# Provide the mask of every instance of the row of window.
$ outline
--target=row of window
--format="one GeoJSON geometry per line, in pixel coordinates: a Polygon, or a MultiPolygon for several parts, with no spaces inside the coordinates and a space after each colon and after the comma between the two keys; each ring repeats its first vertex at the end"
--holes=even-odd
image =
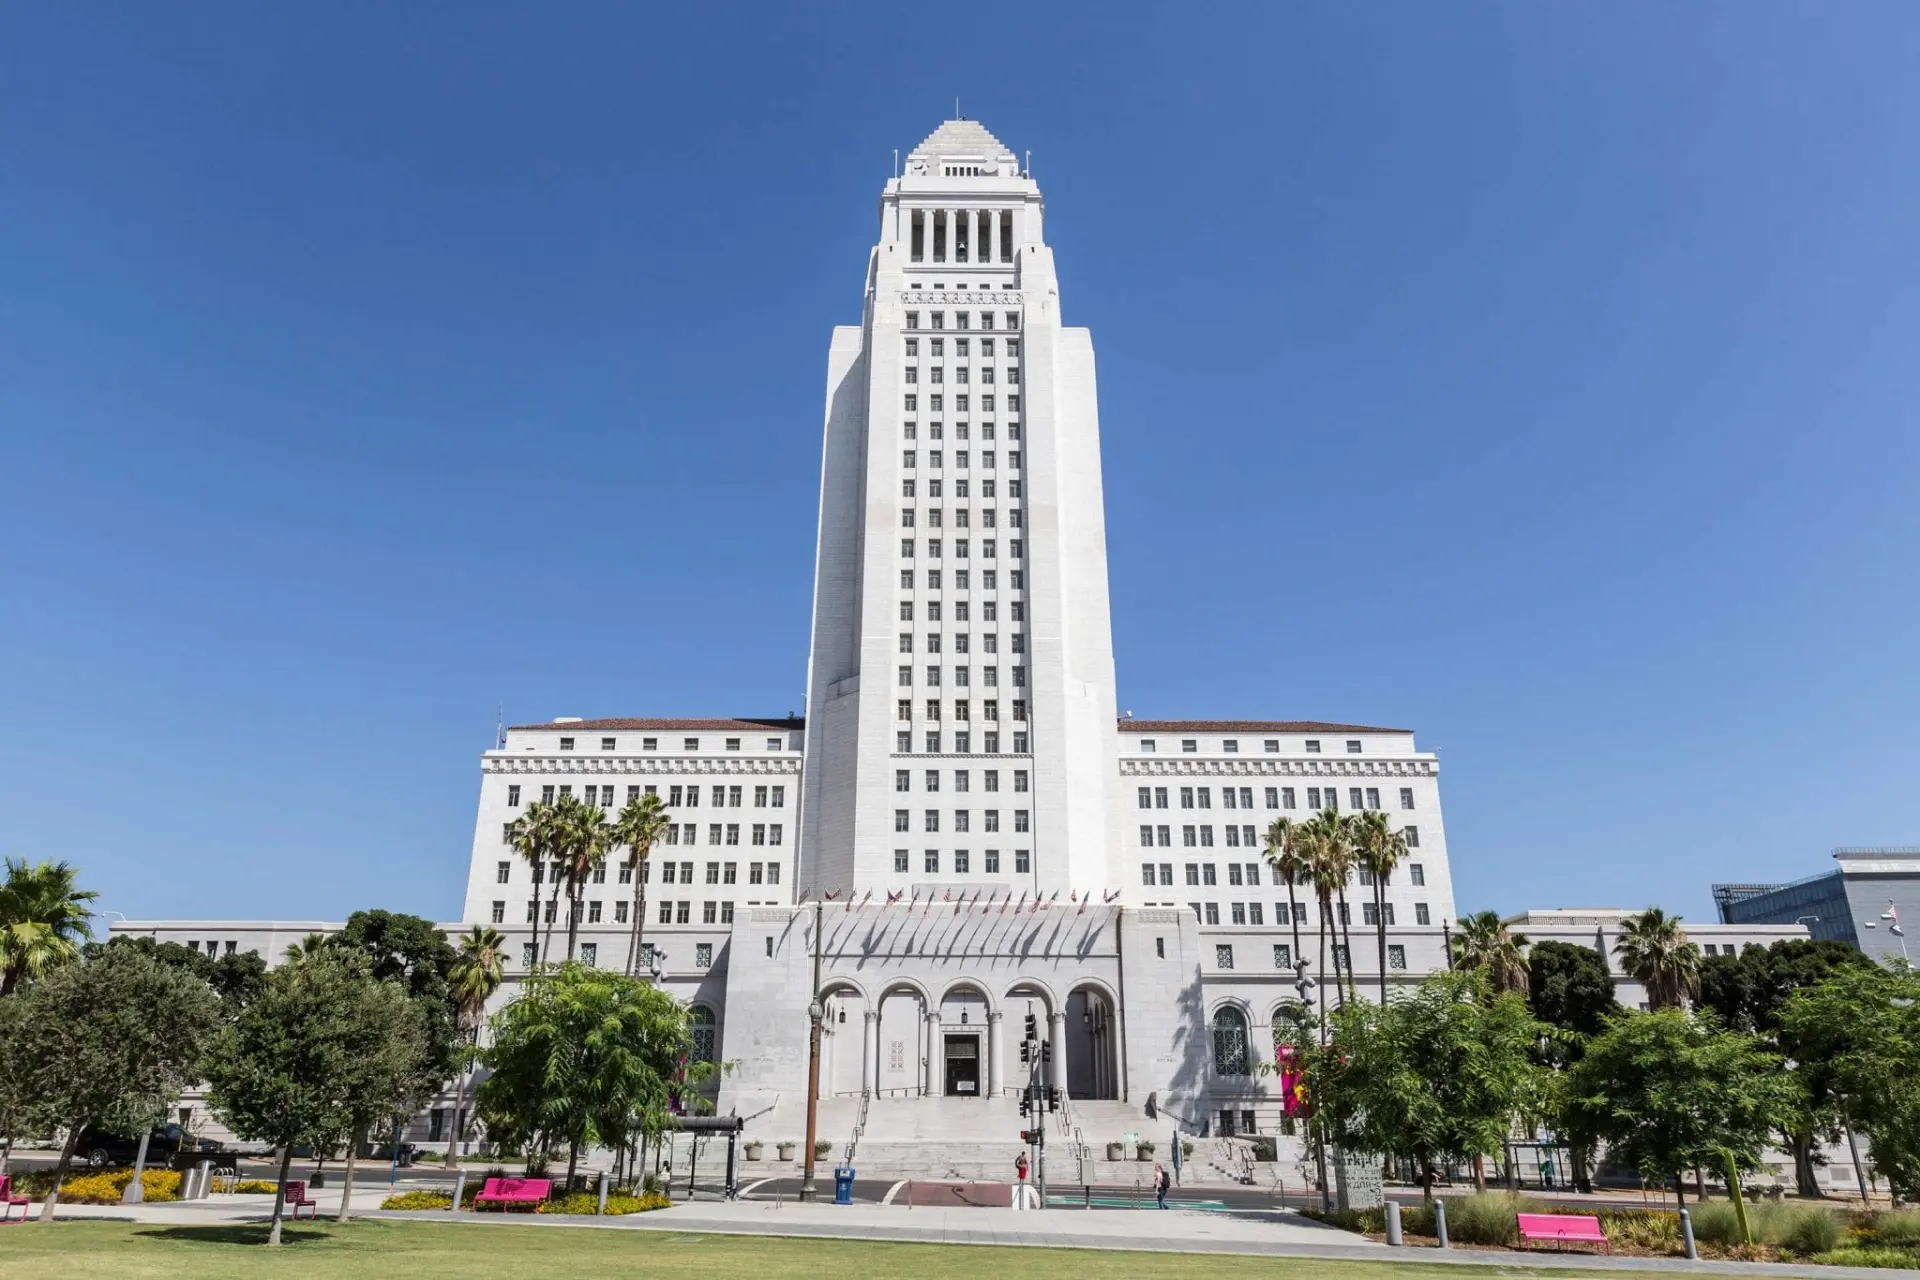
{"type": "MultiPolygon", "coordinates": [[[[964,665],[951,668],[952,686],[968,688],[971,684],[972,669],[964,665]]],[[[924,684],[929,687],[937,687],[943,684],[943,667],[936,665],[930,665],[924,668],[924,684]]],[[[999,687],[999,668],[995,666],[985,666],[979,669],[982,678],[981,682],[984,687],[999,687]]],[[[915,668],[904,664],[897,669],[897,685],[910,688],[915,682],[914,676],[915,668]]],[[[1025,667],[1016,666],[1009,669],[1011,685],[1015,687],[1025,687],[1025,667]]]]}
{"type": "MultiPolygon", "coordinates": [[[[1257,862],[1225,864],[1228,886],[1260,886],[1262,864],[1257,862]]],[[[1173,885],[1173,863],[1142,862],[1142,884],[1148,887],[1173,885]]],[[[1185,884],[1192,886],[1215,886],[1218,882],[1215,863],[1185,863],[1185,884]]],[[[1424,864],[1408,863],[1409,884],[1415,887],[1425,887],[1424,864]]],[[[1361,870],[1356,873],[1356,881],[1364,887],[1372,887],[1375,878],[1370,871],[1361,870]]],[[[1286,923],[1284,908],[1279,922],[1286,923]]],[[[1386,879],[1387,886],[1392,887],[1390,874],[1386,879]]]]}
{"type": "MultiPolygon", "coordinates": [[[[951,789],[956,792],[969,792],[971,784],[971,772],[965,768],[952,771],[951,789]]],[[[983,791],[997,793],[1000,789],[1000,771],[996,769],[982,770],[983,791]]],[[[1026,769],[1012,770],[1012,791],[1023,794],[1029,790],[1029,774],[1026,769]]],[[[895,772],[895,792],[909,792],[912,788],[912,771],[898,768],[895,772]]],[[[929,769],[924,772],[924,791],[937,792],[941,791],[942,778],[939,770],[929,769]]]]}
{"type": "MultiPolygon", "coordinates": [[[[957,337],[952,340],[952,354],[957,358],[968,358],[972,351],[972,338],[957,337]]],[[[947,339],[937,337],[927,339],[927,354],[933,358],[945,358],[947,339]]],[[[1009,337],[1003,340],[1003,352],[1008,359],[1018,359],[1021,354],[1021,339],[1009,337]]],[[[996,338],[983,337],[978,340],[978,354],[986,359],[996,355],[996,338]]],[[[919,358],[922,339],[908,336],[904,341],[904,355],[910,359],[919,358]]]]}
{"type": "MultiPolygon", "coordinates": [[[[1230,970],[1235,968],[1235,944],[1214,944],[1216,969],[1230,970]]],[[[1294,968],[1291,944],[1272,944],[1274,969],[1289,970],[1294,968]]],[[[1407,966],[1405,947],[1401,944],[1389,944],[1387,948],[1388,969],[1393,970],[1405,970],[1407,966]]],[[[1335,960],[1343,971],[1348,967],[1347,947],[1336,944],[1332,949],[1335,960]]],[[[1227,1074],[1247,1074],[1242,1071],[1227,1074]]]]}
{"type": "MultiPolygon", "coordinates": [[[[692,1012],[694,1061],[714,1061],[715,1033],[711,1011],[696,1007],[692,1012]]],[[[713,962],[713,944],[709,942],[695,943],[693,968],[710,969],[713,962]]],[[[598,944],[594,942],[581,942],[578,949],[578,961],[587,967],[597,967],[598,944]]],[[[539,943],[525,943],[522,947],[522,968],[531,969],[538,961],[539,943]]],[[[650,969],[658,955],[652,943],[642,943],[642,960],[650,969]]],[[[429,1140],[437,1140],[439,1136],[436,1132],[429,1140]]],[[[433,1113],[437,1120],[441,1113],[437,1111],[433,1113]]]]}
{"type": "MultiPolygon", "coordinates": [[[[940,538],[924,539],[925,558],[935,559],[942,558],[947,548],[947,541],[940,538]]],[[[963,537],[950,540],[953,558],[966,559],[971,557],[973,541],[963,537]]],[[[1009,569],[1007,588],[1014,591],[1024,590],[1024,571],[1020,569],[1009,569]]],[[[980,539],[981,558],[995,558],[997,553],[996,539],[980,539]]],[[[916,554],[916,539],[905,538],[900,541],[900,554],[902,558],[914,558],[916,554]]],[[[983,589],[998,590],[995,570],[983,570],[983,589]]],[[[1013,620],[1022,620],[1017,602],[1013,620]]],[[[993,620],[989,613],[987,620],[993,620]]]]}
{"type": "MultiPolygon", "coordinates": [[[[615,899],[610,919],[603,913],[601,900],[590,900],[575,904],[576,922],[591,925],[610,923],[621,926],[630,922],[630,902],[615,899]]],[[[658,902],[657,924],[693,924],[691,901],[662,900],[658,902]]],[[[734,922],[735,904],[732,900],[708,900],[701,903],[700,924],[730,924],[734,922]]],[[[504,924],[507,904],[504,900],[494,900],[491,905],[491,921],[495,924],[504,924]]],[[[549,901],[544,904],[544,924],[556,924],[556,902],[549,901]]],[[[535,903],[527,902],[523,923],[531,925],[537,921],[535,903]]]]}
{"type": "MultiPolygon", "coordinates": [[[[1213,788],[1183,786],[1177,788],[1180,809],[1212,809],[1213,788]]],[[[1380,789],[1373,787],[1352,787],[1347,789],[1347,807],[1356,810],[1366,809],[1377,810],[1382,807],[1380,789]]],[[[1254,787],[1220,787],[1221,809],[1254,809],[1254,787]]],[[[1167,809],[1174,788],[1141,786],[1137,790],[1137,808],[1142,809],[1167,809]]],[[[1316,811],[1322,808],[1341,808],[1340,791],[1334,787],[1307,787],[1307,808],[1316,811]]],[[[1295,787],[1264,787],[1264,800],[1266,809],[1296,809],[1297,793],[1295,787]]],[[[1416,806],[1413,787],[1399,788],[1399,808],[1412,811],[1416,806]]]]}
{"type": "MultiPolygon", "coordinates": [[[[978,384],[983,385],[996,385],[996,368],[989,365],[979,368],[978,384]]],[[[970,368],[964,364],[953,368],[953,383],[957,385],[970,385],[970,368]]],[[[945,366],[935,365],[929,367],[928,383],[934,385],[945,385],[945,366]]],[[[1001,371],[1006,385],[1019,385],[1021,381],[1019,365],[1012,365],[1001,371]]],[[[904,382],[908,385],[919,385],[919,367],[908,364],[904,369],[904,382]]],[[[1017,405],[1009,405],[1010,410],[1015,409],[1017,405]]],[[[989,410],[992,405],[985,405],[989,410]]]]}
{"type": "MultiPolygon", "coordinates": [[[[652,865],[661,867],[660,883],[693,883],[695,863],[688,861],[674,862],[650,859],[642,866],[641,883],[649,881],[652,865]]],[[[781,862],[777,861],[747,863],[747,883],[753,885],[781,883],[781,862]]],[[[706,884],[737,884],[739,863],[710,861],[705,864],[706,884]]],[[[564,876],[564,864],[556,859],[547,870],[536,864],[532,869],[532,883],[543,884],[548,873],[557,881],[564,876]]],[[[499,860],[496,866],[496,884],[511,883],[515,860],[499,860]]],[[[619,864],[617,883],[630,884],[633,880],[633,861],[627,859],[619,864]]],[[[606,867],[603,863],[593,869],[589,882],[593,884],[606,883],[606,867]]]]}
{"type": "MultiPolygon", "coordinates": [[[[921,830],[931,833],[941,831],[942,811],[935,809],[923,810],[921,830]]],[[[971,810],[955,810],[951,816],[951,831],[966,832],[970,830],[971,810]]],[[[911,810],[897,809],[894,813],[894,831],[899,832],[912,831],[911,810]]],[[[1013,810],[1013,832],[1026,832],[1030,830],[1030,810],[1013,810]]],[[[1000,829],[1000,811],[996,810],[983,810],[983,831],[997,833],[1000,829]]]]}
{"type": "MultiPolygon", "coordinates": [[[[935,310],[929,312],[929,328],[937,332],[946,329],[945,319],[947,312],[935,310]]],[[[1015,310],[1002,313],[1005,330],[1016,331],[1020,328],[1020,313],[1015,310]]],[[[955,330],[964,331],[970,329],[970,312],[962,310],[953,313],[955,330]]],[[[994,327],[995,312],[983,310],[978,313],[979,329],[991,331],[994,327]]],[[[910,330],[920,330],[921,311],[907,311],[905,315],[905,329],[910,330]]]]}
{"type": "MultiPolygon", "coordinates": [[[[943,528],[944,508],[925,508],[926,528],[943,528]]],[[[971,516],[969,508],[958,508],[954,510],[954,528],[969,528],[971,516]]],[[[918,517],[918,509],[909,507],[901,510],[901,527],[915,528],[918,517]]],[[[1024,555],[1024,543],[1018,538],[1008,541],[1008,558],[1018,558],[1024,555]]],[[[992,508],[981,511],[983,528],[995,528],[996,513],[992,508]]],[[[1008,528],[1021,528],[1021,511],[1017,508],[1008,511],[1008,528]]],[[[982,540],[982,557],[993,557],[995,552],[987,549],[992,540],[982,540]]]]}
{"type": "MultiPolygon", "coordinates": [[[[1238,754],[1240,749],[1240,739],[1221,739],[1219,750],[1226,754],[1238,754]]],[[[1147,738],[1139,740],[1138,747],[1142,754],[1157,754],[1158,739],[1147,738]]],[[[1182,753],[1197,753],[1199,749],[1199,739],[1180,739],[1180,749],[1182,753]]],[[[1322,739],[1306,739],[1304,745],[1306,754],[1322,754],[1322,739]]],[[[1345,742],[1346,754],[1362,754],[1363,740],[1351,739],[1345,742]]],[[[1266,753],[1278,753],[1280,749],[1280,739],[1264,739],[1263,748],[1266,753]]]]}
{"type": "MultiPolygon", "coordinates": [[[[1254,825],[1229,825],[1223,827],[1224,847],[1264,847],[1254,825]]],[[[1145,847],[1173,847],[1172,826],[1165,824],[1142,824],[1138,827],[1140,846],[1145,847]]],[[[1207,824],[1186,824],[1181,827],[1181,847],[1215,847],[1214,828],[1207,824]]],[[[1399,828],[1408,848],[1420,848],[1419,831],[1415,825],[1399,828]]]]}
{"type": "MultiPolygon", "coordinates": [[[[990,500],[996,498],[996,479],[991,477],[979,478],[980,498],[990,500]]],[[[965,499],[970,496],[970,480],[966,476],[952,479],[954,498],[965,499]]],[[[1005,422],[1006,440],[1011,443],[1022,441],[1022,424],[1018,421],[1005,422]]],[[[927,439],[937,441],[945,440],[945,428],[940,420],[927,423],[927,439]]],[[[918,421],[908,420],[902,423],[902,438],[907,441],[918,441],[918,421]]],[[[994,422],[977,423],[981,441],[995,441],[997,428],[994,422]]],[[[943,496],[943,479],[939,477],[928,478],[927,496],[937,498],[943,496]]],[[[970,441],[970,424],[956,421],[953,425],[954,440],[970,441]]],[[[1022,498],[1022,481],[1015,477],[1007,480],[1009,499],[1022,498]]],[[[930,467],[942,467],[944,455],[939,449],[930,452],[930,467]]]]}
{"type": "MultiPolygon", "coordinates": [[[[767,784],[752,787],[752,805],[757,808],[784,808],[785,785],[767,784]]],[[[742,807],[746,788],[738,785],[711,787],[711,803],[713,807],[742,807]]],[[[667,806],[700,807],[700,785],[674,785],[669,788],[667,806]]],[[[586,804],[607,808],[615,803],[615,786],[588,784],[582,788],[582,798],[586,804]]],[[[541,787],[542,803],[554,804],[557,796],[571,796],[573,789],[572,784],[548,784],[541,787]]],[[[520,784],[509,784],[507,807],[517,807],[521,804],[522,788],[520,784]]],[[[626,787],[626,798],[631,801],[639,798],[644,789],[639,784],[626,787]]],[[[658,786],[650,784],[644,787],[645,794],[658,794],[658,786]]]]}
{"type": "MultiPolygon", "coordinates": [[[[953,753],[962,755],[973,754],[973,734],[968,730],[955,730],[951,740],[953,753]]],[[[981,753],[989,755],[1000,755],[1002,739],[999,731],[990,729],[981,734],[981,753]]],[[[1030,753],[1028,732],[1016,729],[1010,736],[1010,753],[1016,755],[1026,755],[1030,753]]],[[[928,754],[940,754],[943,750],[943,733],[938,730],[928,730],[923,735],[924,751],[928,754]]],[[[913,753],[913,737],[911,731],[896,731],[895,754],[909,754],[913,753]]]]}
{"type": "MultiPolygon", "coordinates": [[[[618,750],[618,738],[614,736],[600,737],[599,750],[609,752],[618,750]]],[[[576,749],[576,737],[563,735],[559,740],[558,750],[570,753],[576,749]]],[[[784,749],[784,739],[777,737],[769,737],[764,740],[766,751],[780,751],[784,749]]],[[[731,752],[742,751],[742,738],[734,737],[724,739],[724,750],[731,752]]],[[[683,738],[683,751],[697,751],[701,749],[701,739],[697,737],[683,738]]],[[[640,750],[647,751],[659,750],[657,737],[643,737],[640,750]]]]}
{"type": "MultiPolygon", "coordinates": [[[[952,571],[952,590],[967,591],[973,587],[969,569],[960,568],[952,571]]],[[[943,569],[932,568],[925,571],[926,589],[932,591],[945,590],[943,569]]],[[[964,600],[953,601],[954,616],[952,620],[962,622],[970,621],[969,601],[964,600]]],[[[914,569],[900,569],[900,589],[907,592],[915,589],[914,569]]],[[[982,570],[982,587],[986,590],[998,590],[996,570],[982,570]]],[[[940,601],[929,601],[927,615],[929,621],[943,621],[940,601]]],[[[913,621],[912,601],[902,601],[899,606],[901,621],[913,621]]],[[[993,601],[983,602],[987,621],[997,621],[997,610],[993,601]]],[[[1024,652],[1024,635],[1015,635],[1012,640],[1012,652],[1024,652]]],[[[986,652],[997,652],[995,637],[987,636],[984,641],[986,652]]],[[[965,653],[965,642],[962,638],[957,645],[957,651],[965,653]]]]}
{"type": "MultiPolygon", "coordinates": [[[[1000,719],[998,699],[984,699],[981,703],[981,719],[992,722],[1000,719]]],[[[958,699],[953,704],[953,720],[966,721],[972,719],[970,701],[966,699],[958,699]]],[[[936,698],[924,702],[924,719],[936,721],[942,719],[942,702],[936,698]]],[[[897,720],[910,722],[914,717],[914,702],[910,699],[897,700],[897,720]]],[[[1016,722],[1027,721],[1027,702],[1023,699],[1017,699],[1010,702],[1011,719],[1016,722]]]]}
{"type": "MultiPolygon", "coordinates": [[[[969,469],[972,455],[968,449],[953,450],[954,466],[959,469],[969,469]]],[[[983,450],[978,453],[980,468],[990,470],[995,469],[997,456],[995,450],[983,450]]],[[[945,451],[938,449],[927,450],[927,464],[929,468],[942,468],[945,464],[945,451]]],[[[1019,470],[1022,464],[1021,451],[1016,449],[1006,451],[1006,465],[1008,470],[1019,470]]],[[[918,466],[918,450],[908,449],[902,453],[903,469],[913,470],[918,466]]],[[[1011,478],[1008,482],[1008,497],[1015,500],[1022,497],[1021,481],[1011,478]]],[[[993,497],[992,491],[983,489],[992,481],[982,480],[983,497],[993,497]]],[[[941,398],[934,395],[933,400],[937,401],[941,398]]]]}
{"type": "MultiPolygon", "coordinates": [[[[953,874],[966,875],[972,872],[972,853],[966,849],[952,850],[951,869],[953,874]]],[[[1001,850],[987,849],[981,852],[982,874],[1001,874],[1002,865],[1001,850]]],[[[942,874],[942,852],[936,849],[927,849],[923,851],[922,870],[924,874],[942,874]]],[[[1031,873],[1031,855],[1029,850],[1014,850],[1012,860],[1014,873],[1024,875],[1031,873]]],[[[910,872],[910,850],[895,848],[893,861],[895,874],[906,874],[910,872]]]]}
{"type": "MultiPolygon", "coordinates": [[[[1221,916],[1221,904],[1213,902],[1189,902],[1198,923],[1215,926],[1226,924],[1262,927],[1266,925],[1264,904],[1257,902],[1234,902],[1226,904],[1228,915],[1224,922],[1221,916]]],[[[1303,901],[1292,904],[1291,914],[1287,902],[1274,902],[1272,924],[1279,927],[1297,924],[1304,927],[1311,925],[1311,903],[1303,901]]],[[[1397,925],[1393,903],[1362,902],[1362,925],[1376,927],[1382,918],[1376,906],[1384,906],[1384,921],[1389,928],[1397,925]]],[[[1333,915],[1323,915],[1320,925],[1330,926],[1336,924],[1352,926],[1350,904],[1335,903],[1333,915]]],[[[1429,903],[1414,903],[1415,925],[1427,926],[1431,923],[1429,903]]]]}
{"type": "MultiPolygon", "coordinates": [[[[970,634],[965,632],[947,634],[931,632],[924,635],[920,643],[927,654],[941,654],[947,639],[951,641],[951,653],[964,654],[970,652],[970,634]]],[[[897,652],[910,655],[915,652],[916,644],[913,632],[898,633],[897,652]]],[[[1010,635],[1010,652],[1017,654],[1025,653],[1025,632],[1016,632],[1010,635]]],[[[983,633],[981,637],[983,653],[997,653],[997,633],[983,633]]],[[[969,622],[967,602],[954,602],[954,622],[969,622]]],[[[928,621],[941,621],[941,607],[939,602],[928,602],[928,621]]],[[[984,621],[997,621],[994,601],[983,602],[984,621]]],[[[901,620],[910,621],[911,602],[902,601],[901,606],[901,620]]],[[[1022,603],[1013,602],[1014,621],[1024,621],[1022,603]]]]}

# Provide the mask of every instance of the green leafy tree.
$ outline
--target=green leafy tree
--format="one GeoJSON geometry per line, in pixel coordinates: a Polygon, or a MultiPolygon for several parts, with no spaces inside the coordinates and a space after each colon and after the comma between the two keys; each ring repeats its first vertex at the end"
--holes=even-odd
{"type": "Polygon", "coordinates": [[[1488,910],[1471,914],[1461,919],[1455,945],[1455,967],[1466,971],[1483,970],[1492,990],[1499,993],[1511,992],[1526,996],[1530,979],[1526,956],[1529,940],[1524,934],[1511,932],[1495,911],[1488,910]]]}
{"type": "Polygon", "coordinates": [[[1891,1183],[1896,1197],[1906,1200],[1920,1199],[1920,978],[1905,969],[1885,969],[1870,965],[1837,965],[1825,979],[1795,991],[1779,1010],[1779,1041],[1796,1062],[1795,1073],[1805,1085],[1810,1110],[1831,1109],[1843,1125],[1856,1126],[1870,1136],[1873,1167],[1891,1183]]]}
{"type": "Polygon", "coordinates": [[[455,1074],[461,1057],[458,1002],[450,980],[460,956],[438,924],[419,916],[378,910],[355,911],[331,943],[365,956],[374,979],[396,983],[418,1007],[429,1048],[419,1067],[420,1077],[411,1092],[422,1097],[429,1096],[455,1074]]]}
{"type": "Polygon", "coordinates": [[[21,1058],[20,1020],[27,1003],[20,998],[0,998],[0,1175],[6,1175],[14,1142],[26,1133],[28,1128],[30,1065],[21,1058]]]}
{"type": "Polygon", "coordinates": [[[458,1009],[464,1057],[445,1163],[450,1168],[458,1164],[460,1140],[467,1126],[468,1100],[481,1032],[485,1024],[486,1005],[504,979],[506,943],[502,934],[491,926],[475,925],[460,940],[458,956],[449,981],[458,1009]]]}
{"type": "Polygon", "coordinates": [[[1674,1007],[1647,1013],[1629,1012],[1614,1016],[1567,1073],[1566,1087],[1558,1097],[1567,1129],[1608,1142],[1616,1156],[1654,1183],[1671,1179],[1683,1204],[1683,1171],[1702,1166],[1719,1167],[1728,1155],[1741,1170],[1755,1168],[1772,1131],[1790,1124],[1802,1101],[1780,1061],[1751,1036],[1721,1028],[1711,1014],[1691,1016],[1674,1007]]]}
{"type": "Polygon", "coordinates": [[[92,937],[90,903],[99,897],[96,891],[77,889],[77,870],[65,862],[44,861],[34,864],[10,858],[5,860],[5,880],[0,885],[0,996],[12,992],[21,982],[34,980],[56,967],[80,958],[81,946],[92,937]]]}
{"type": "Polygon", "coordinates": [[[634,897],[630,946],[625,973],[629,976],[639,976],[640,972],[649,860],[651,852],[665,837],[669,823],[667,810],[657,793],[649,792],[641,796],[628,800],[615,821],[612,837],[615,844],[628,850],[634,886],[634,897]]]}
{"type": "Polygon", "coordinates": [[[1872,961],[1851,946],[1832,940],[1789,939],[1764,947],[1751,943],[1738,955],[1704,956],[1699,967],[1700,1005],[1714,1012],[1725,1026],[1758,1036],[1770,1051],[1781,1054],[1800,1081],[1808,1105],[1781,1138],[1793,1157],[1797,1193],[1806,1196],[1821,1196],[1817,1170],[1819,1140],[1839,1141],[1841,1124],[1840,1112],[1827,1086],[1822,1062],[1803,1053],[1782,1031],[1781,1016],[1793,994],[1826,981],[1837,969],[1853,967],[1872,968],[1872,961]]]}
{"type": "Polygon", "coordinates": [[[41,1212],[41,1222],[53,1219],[60,1180],[66,1177],[81,1130],[91,1125],[120,1129],[148,1126],[198,1072],[221,1024],[221,1004],[205,983],[135,951],[107,950],[87,961],[62,965],[35,979],[24,993],[7,999],[18,1004],[10,1019],[8,1065],[26,1102],[27,1119],[41,1128],[66,1130],[52,1189],[41,1212]]]}
{"type": "Polygon", "coordinates": [[[1503,1151],[1509,1132],[1538,1113],[1543,1077],[1531,1054],[1541,1031],[1519,995],[1492,992],[1483,973],[1444,971],[1407,996],[1382,1005],[1355,1001],[1334,1013],[1331,1043],[1309,1055],[1316,1067],[1309,1085],[1333,1135],[1350,1148],[1412,1160],[1429,1200],[1436,1162],[1471,1160],[1484,1187],[1484,1157],[1503,1151]]]}
{"type": "Polygon", "coordinates": [[[213,1112],[242,1139],[269,1143],[282,1151],[268,1244],[280,1244],[287,1175],[296,1145],[330,1146],[347,1137],[359,1116],[388,1107],[405,1091],[400,1082],[417,1074],[406,1050],[425,1046],[418,1008],[398,983],[374,979],[367,956],[345,947],[325,947],[270,972],[264,989],[242,1010],[210,1059],[207,1075],[213,1112]]]}
{"type": "Polygon", "coordinates": [[[158,941],[152,937],[117,935],[102,943],[91,943],[83,950],[90,957],[108,949],[133,950],[209,984],[227,1006],[230,1016],[264,985],[266,969],[265,961],[255,952],[232,952],[216,957],[171,941],[158,941]]]}
{"type": "Polygon", "coordinates": [[[1296,825],[1290,818],[1278,817],[1270,823],[1265,834],[1265,855],[1274,877],[1285,884],[1288,896],[1288,914],[1292,936],[1291,958],[1297,963],[1302,959],[1299,929],[1299,907],[1295,888],[1307,879],[1307,870],[1299,843],[1295,839],[1296,825]]]}
{"type": "MultiPolygon", "coordinates": [[[[1615,985],[1603,953],[1591,948],[1548,939],[1532,945],[1527,952],[1529,1006],[1536,1020],[1558,1033],[1542,1037],[1538,1052],[1541,1062],[1553,1071],[1548,1080],[1549,1090],[1557,1090],[1564,1082],[1564,1072],[1583,1054],[1586,1039],[1602,1031],[1609,1017],[1624,1012],[1616,999],[1615,985]]],[[[1588,1135],[1568,1131],[1561,1134],[1568,1144],[1574,1188],[1590,1192],[1589,1166],[1592,1144],[1588,1135]]]]}
{"type": "Polygon", "coordinates": [[[1697,945],[1687,938],[1682,927],[1682,917],[1668,915],[1658,907],[1652,907],[1623,921],[1614,949],[1624,971],[1644,985],[1651,1009],[1688,1009],[1700,991],[1698,973],[1701,956],[1697,945]]]}
{"type": "MultiPolygon", "coordinates": [[[[491,1074],[477,1088],[477,1105],[492,1138],[524,1145],[530,1161],[563,1145],[568,1151],[568,1183],[572,1182],[581,1148],[591,1144],[622,1145],[634,1130],[654,1138],[667,1126],[677,1086],[685,1075],[692,1046],[687,1007],[649,982],[575,964],[557,966],[492,1017],[490,1046],[480,1055],[491,1074]]],[[[706,1064],[690,1064],[696,1077],[706,1064]]]]}
{"type": "Polygon", "coordinates": [[[1380,1004],[1387,1003],[1387,907],[1385,890],[1393,872],[1407,855],[1405,834],[1392,828],[1384,811],[1368,810],[1356,815],[1352,827],[1354,845],[1358,864],[1371,881],[1377,939],[1380,1004]]]}

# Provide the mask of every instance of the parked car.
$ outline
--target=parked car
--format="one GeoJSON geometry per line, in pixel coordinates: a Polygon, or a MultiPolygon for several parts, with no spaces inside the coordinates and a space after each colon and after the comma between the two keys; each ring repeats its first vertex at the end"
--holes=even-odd
{"type": "MultiPolygon", "coordinates": [[[[139,1135],[117,1134],[91,1128],[82,1131],[75,1148],[76,1156],[91,1168],[131,1165],[137,1157],[140,1142],[139,1135]]],[[[220,1144],[212,1140],[191,1138],[175,1123],[152,1130],[148,1140],[147,1161],[152,1167],[163,1167],[181,1154],[220,1151],[220,1144]]]]}

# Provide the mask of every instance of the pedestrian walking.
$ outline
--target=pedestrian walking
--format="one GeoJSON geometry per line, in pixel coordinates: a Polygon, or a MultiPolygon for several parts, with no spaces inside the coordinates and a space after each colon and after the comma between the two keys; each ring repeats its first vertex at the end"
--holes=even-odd
{"type": "Polygon", "coordinates": [[[1158,1209],[1168,1209],[1167,1197],[1172,1179],[1163,1164],[1156,1163],[1154,1177],[1154,1187],[1158,1209]]]}

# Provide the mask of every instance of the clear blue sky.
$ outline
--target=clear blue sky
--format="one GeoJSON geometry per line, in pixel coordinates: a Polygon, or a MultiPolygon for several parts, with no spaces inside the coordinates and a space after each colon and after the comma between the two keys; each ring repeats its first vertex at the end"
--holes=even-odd
{"type": "Polygon", "coordinates": [[[1709,882],[1816,873],[1835,843],[1920,843],[1914,811],[1920,368],[1920,10],[1909,4],[917,6],[14,5],[0,64],[0,853],[70,859],[126,914],[337,917],[361,905],[457,913],[496,705],[514,722],[568,714],[782,714],[801,707],[828,329],[858,320],[863,266],[891,159],[961,106],[1023,152],[1046,191],[1068,322],[1092,327],[1099,357],[1120,704],[1142,717],[1311,717],[1411,726],[1438,751],[1461,908],[1658,902],[1706,918],[1709,882]]]}

